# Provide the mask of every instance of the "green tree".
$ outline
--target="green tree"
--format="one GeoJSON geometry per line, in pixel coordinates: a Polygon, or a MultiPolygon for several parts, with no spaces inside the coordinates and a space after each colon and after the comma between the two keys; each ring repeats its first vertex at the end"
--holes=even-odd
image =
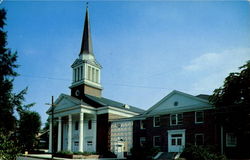
{"type": "Polygon", "coordinates": [[[40,116],[37,112],[25,110],[20,113],[19,130],[19,137],[18,135],[19,142],[23,149],[24,150],[30,150],[35,149],[36,145],[37,147],[38,141],[37,136],[40,130],[41,124],[41,120],[40,116]]]}
{"type": "MultiPolygon", "coordinates": [[[[17,119],[14,114],[16,110],[21,120],[21,124],[23,124],[23,121],[26,121],[25,117],[26,113],[30,107],[34,105],[34,104],[23,105],[24,96],[27,92],[27,87],[18,93],[13,93],[13,82],[15,77],[18,76],[17,72],[14,70],[19,67],[16,63],[17,59],[17,52],[12,52],[7,46],[7,33],[4,29],[6,18],[6,13],[5,9],[0,9],[0,159],[6,160],[4,159],[10,160],[15,159],[17,155],[21,150],[20,146],[17,145],[22,143],[22,146],[29,146],[16,138],[22,138],[20,137],[15,136],[17,133],[17,119]]],[[[37,130],[32,128],[39,126],[38,125],[32,126],[31,122],[32,123],[38,121],[38,115],[32,117],[35,119],[29,119],[29,125],[26,125],[27,133],[36,134],[37,130]]],[[[22,135],[24,135],[22,131],[25,128],[21,128],[22,135]]],[[[39,121],[40,124],[40,118],[39,121]]]]}
{"type": "Polygon", "coordinates": [[[17,56],[17,52],[12,53],[10,49],[6,47],[7,43],[7,34],[4,30],[5,23],[6,17],[6,12],[4,9],[0,9],[0,127],[4,132],[13,131],[14,131],[16,122],[16,117],[15,119],[14,112],[15,110],[19,112],[20,111],[25,109],[28,108],[34,104],[24,105],[22,103],[24,100],[24,96],[27,92],[27,88],[18,93],[13,93],[13,85],[14,77],[18,76],[17,72],[14,70],[19,66],[16,64],[17,56]]]}
{"type": "Polygon", "coordinates": [[[250,60],[244,65],[240,67],[239,66],[240,72],[230,73],[228,77],[225,78],[224,85],[217,89],[215,89],[213,94],[210,98],[210,101],[215,105],[216,109],[216,116],[217,124],[224,127],[224,132],[231,132],[235,134],[237,138],[237,148],[236,146],[237,151],[225,153],[231,157],[236,156],[244,158],[250,158],[250,153],[248,150],[248,146],[250,142],[250,60]]]}
{"type": "Polygon", "coordinates": [[[230,73],[228,77],[227,76],[225,80],[223,86],[217,89],[215,89],[213,94],[210,98],[210,101],[217,107],[221,107],[231,105],[245,105],[250,104],[250,62],[249,60],[246,64],[238,68],[241,70],[240,72],[230,73]]]}

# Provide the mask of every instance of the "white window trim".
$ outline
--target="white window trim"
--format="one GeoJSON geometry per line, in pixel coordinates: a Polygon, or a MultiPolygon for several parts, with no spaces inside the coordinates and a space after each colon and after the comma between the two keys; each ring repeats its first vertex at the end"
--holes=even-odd
{"type": "Polygon", "coordinates": [[[199,124],[204,123],[204,111],[196,111],[195,114],[195,124],[199,124]],[[203,117],[203,121],[201,122],[197,122],[197,112],[202,112],[203,117]]]}
{"type": "Polygon", "coordinates": [[[144,120],[140,120],[140,129],[145,129],[147,128],[143,128],[142,121],[144,120]]]}
{"type": "Polygon", "coordinates": [[[230,132],[226,133],[226,147],[236,147],[237,145],[237,138],[234,133],[230,132]],[[236,139],[235,140],[235,144],[229,144],[228,139],[229,134],[234,134],[234,135],[236,139]]]}
{"type": "Polygon", "coordinates": [[[156,147],[160,147],[160,145],[155,145],[155,138],[158,137],[160,138],[160,136],[153,136],[153,146],[156,147]]]}
{"type": "Polygon", "coordinates": [[[183,125],[183,120],[182,121],[182,124],[178,124],[178,115],[181,114],[182,114],[182,119],[183,119],[183,114],[184,113],[179,113],[175,114],[170,114],[170,126],[172,126],[183,125]],[[176,119],[175,117],[176,123],[177,124],[172,124],[172,115],[175,115],[176,119]]]}
{"type": "Polygon", "coordinates": [[[159,122],[160,120],[160,116],[154,116],[153,119],[153,126],[156,127],[160,127],[160,123],[159,125],[155,125],[155,118],[159,118],[159,122]]]}
{"type": "Polygon", "coordinates": [[[196,138],[196,136],[198,136],[202,135],[203,140],[203,144],[201,145],[204,145],[204,134],[202,133],[199,133],[195,134],[195,145],[197,145],[196,138]]]}

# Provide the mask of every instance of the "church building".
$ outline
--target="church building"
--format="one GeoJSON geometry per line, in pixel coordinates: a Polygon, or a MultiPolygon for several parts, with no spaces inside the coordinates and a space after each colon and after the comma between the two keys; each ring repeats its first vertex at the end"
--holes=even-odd
{"type": "Polygon", "coordinates": [[[54,112],[54,121],[53,136],[52,133],[52,107],[46,112],[49,116],[50,122],[49,149],[50,153],[52,150],[52,143],[53,145],[54,151],[58,151],[65,150],[75,152],[93,152],[104,153],[108,151],[110,147],[110,133],[111,121],[122,118],[129,118],[141,114],[143,110],[132,106],[102,97],[101,72],[102,66],[97,61],[94,54],[93,49],[90,28],[89,14],[87,7],[86,12],[82,41],[80,52],[78,56],[71,66],[72,68],[72,83],[70,87],[71,92],[70,96],[62,93],[56,100],[53,106],[54,112]]]}

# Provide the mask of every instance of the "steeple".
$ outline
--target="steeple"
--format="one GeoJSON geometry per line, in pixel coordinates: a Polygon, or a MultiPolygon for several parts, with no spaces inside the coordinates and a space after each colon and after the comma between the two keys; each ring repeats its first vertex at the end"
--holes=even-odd
{"type": "Polygon", "coordinates": [[[87,5],[86,12],[84,26],[82,41],[82,43],[80,53],[79,55],[84,54],[92,54],[93,56],[93,51],[92,42],[90,29],[89,18],[88,7],[87,5]]]}
{"type": "Polygon", "coordinates": [[[71,91],[71,95],[77,98],[82,99],[83,99],[85,94],[86,94],[99,97],[101,96],[102,88],[100,81],[101,77],[101,65],[97,62],[93,53],[92,41],[91,37],[89,19],[88,8],[87,6],[86,11],[85,20],[84,25],[81,49],[78,57],[71,66],[73,70],[72,80],[72,84],[70,87],[71,91]]]}

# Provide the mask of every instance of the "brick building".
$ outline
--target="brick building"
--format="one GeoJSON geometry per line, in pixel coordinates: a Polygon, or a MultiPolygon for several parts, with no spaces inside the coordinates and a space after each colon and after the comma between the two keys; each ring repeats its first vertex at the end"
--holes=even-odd
{"type": "Polygon", "coordinates": [[[216,138],[216,129],[214,115],[214,108],[208,101],[208,96],[204,95],[193,96],[182,92],[177,91],[173,91],[145,112],[145,113],[137,117],[134,122],[133,137],[134,147],[137,147],[147,145],[151,147],[159,147],[161,151],[168,152],[181,152],[186,144],[207,145],[215,145],[217,141],[216,138]]]}

